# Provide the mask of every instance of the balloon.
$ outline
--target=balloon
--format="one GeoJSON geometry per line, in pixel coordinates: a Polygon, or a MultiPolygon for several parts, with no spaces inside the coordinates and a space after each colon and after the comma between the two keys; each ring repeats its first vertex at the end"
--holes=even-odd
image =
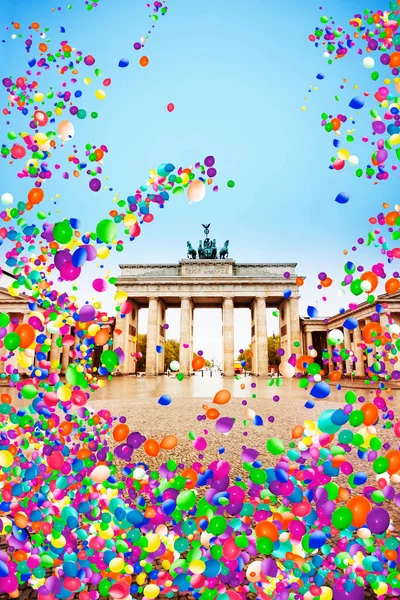
{"type": "Polygon", "coordinates": [[[66,281],[72,281],[76,280],[79,276],[81,272],[81,268],[74,267],[74,266],[71,261],[67,261],[61,266],[60,273],[61,277],[66,281]]]}
{"type": "Polygon", "coordinates": [[[362,405],[360,410],[361,410],[364,415],[364,419],[363,422],[365,426],[369,426],[375,424],[379,417],[379,413],[378,409],[375,405],[371,403],[367,403],[362,405]]]}
{"type": "Polygon", "coordinates": [[[363,281],[367,281],[369,282],[371,286],[369,290],[371,292],[372,292],[377,288],[378,284],[378,278],[376,274],[371,271],[366,271],[361,274],[360,279],[363,281]]]}
{"type": "Polygon", "coordinates": [[[18,334],[14,332],[9,332],[4,338],[4,345],[7,350],[12,351],[19,347],[20,341],[19,335],[18,334]]]}
{"type": "Polygon", "coordinates": [[[159,398],[158,403],[159,404],[162,406],[168,406],[172,401],[172,399],[170,395],[164,394],[159,398]]]}
{"type": "MultiPolygon", "coordinates": [[[[354,586],[350,593],[342,589],[341,589],[336,585],[334,585],[333,592],[333,600],[364,600],[364,588],[360,586],[354,584],[354,586]]],[[[322,600],[322,595],[320,599],[322,600]]]]}
{"type": "Polygon", "coordinates": [[[337,329],[336,329],[329,331],[327,338],[328,344],[333,346],[342,344],[344,339],[344,335],[343,332],[337,329]]]}
{"type": "Polygon", "coordinates": [[[362,330],[362,335],[363,341],[367,344],[373,344],[374,340],[378,338],[382,335],[383,329],[379,323],[375,322],[371,322],[366,324],[362,330]]]}
{"type": "Polygon", "coordinates": [[[310,392],[310,395],[315,398],[319,399],[323,399],[329,396],[331,391],[329,384],[325,382],[317,382],[312,388],[310,392]]]}
{"type": "Polygon", "coordinates": [[[149,60],[147,56],[142,56],[139,61],[140,66],[145,67],[149,64],[149,60]]]}
{"type": "Polygon", "coordinates": [[[145,453],[149,456],[155,457],[158,455],[159,451],[159,445],[157,441],[153,439],[149,439],[144,442],[143,448],[145,453]]]}
{"type": "Polygon", "coordinates": [[[95,335],[94,340],[96,345],[100,346],[104,346],[109,340],[110,336],[108,326],[107,328],[103,328],[98,331],[95,335]]]}
{"type": "Polygon", "coordinates": [[[96,234],[99,239],[103,242],[108,244],[112,242],[116,239],[117,235],[117,228],[115,223],[109,219],[104,219],[97,224],[96,230],[96,234]]]}
{"type": "Polygon", "coordinates": [[[119,360],[117,355],[115,351],[111,350],[106,350],[104,351],[103,351],[100,358],[101,362],[102,363],[103,363],[109,372],[112,372],[119,364],[119,360]]]}
{"type": "Polygon", "coordinates": [[[367,516],[366,522],[369,530],[374,534],[383,534],[388,528],[390,524],[390,517],[386,509],[378,507],[371,510],[367,516]]]}
{"type": "Polygon", "coordinates": [[[109,478],[111,473],[109,468],[105,465],[99,465],[91,472],[90,477],[91,480],[96,483],[102,483],[109,478]]]}
{"type": "Polygon", "coordinates": [[[283,441],[278,438],[271,438],[267,441],[266,446],[266,448],[269,453],[273,455],[279,455],[285,452],[285,447],[283,441]]]}
{"type": "Polygon", "coordinates": [[[173,112],[173,111],[175,107],[173,103],[169,103],[167,106],[168,113],[169,112],[173,112]]]}
{"type": "Polygon", "coordinates": [[[204,197],[206,192],[206,187],[204,182],[198,179],[192,181],[189,186],[187,191],[189,200],[192,202],[197,202],[201,201],[204,197]]]}
{"type": "Polygon", "coordinates": [[[349,194],[345,193],[346,192],[341,192],[336,196],[335,201],[340,204],[345,204],[349,201],[350,197],[349,194]]]}
{"type": "Polygon", "coordinates": [[[195,356],[192,361],[192,366],[194,371],[197,371],[202,369],[205,365],[205,359],[201,356],[195,356]]]}
{"type": "Polygon", "coordinates": [[[14,199],[11,193],[3,193],[1,197],[1,201],[3,205],[8,206],[12,205],[14,199]]]}
{"type": "Polygon", "coordinates": [[[16,328],[15,332],[20,338],[19,346],[24,349],[29,347],[35,340],[35,331],[31,325],[27,324],[21,324],[16,328]]]}
{"type": "Polygon", "coordinates": [[[89,182],[89,187],[92,191],[97,192],[101,189],[101,181],[97,178],[92,178],[89,182]]]}
{"type": "Polygon", "coordinates": [[[108,287],[108,282],[105,280],[100,278],[96,278],[98,279],[93,280],[92,285],[93,289],[97,292],[101,293],[106,291],[108,287]]]}
{"type": "Polygon", "coordinates": [[[129,64],[129,60],[125,58],[121,58],[118,65],[120,68],[126,68],[129,64]]]}
{"type": "Polygon", "coordinates": [[[281,362],[279,366],[279,371],[284,378],[288,378],[289,379],[293,377],[295,373],[295,367],[291,364],[288,362],[281,362]]]}
{"type": "Polygon", "coordinates": [[[40,188],[32,188],[28,193],[28,202],[32,204],[33,205],[37,205],[41,203],[44,198],[44,193],[42,189],[40,188]]]}
{"type": "Polygon", "coordinates": [[[76,267],[82,267],[86,261],[87,257],[87,252],[85,248],[81,247],[80,247],[75,250],[75,251],[72,257],[71,261],[75,268],[76,267]]]}
{"type": "Polygon", "coordinates": [[[106,97],[106,92],[104,90],[100,89],[99,89],[95,91],[95,97],[99,100],[104,100],[106,97]]]}
{"type": "Polygon", "coordinates": [[[178,439],[173,435],[168,435],[161,440],[160,444],[160,448],[167,450],[171,450],[175,448],[176,447],[178,443],[178,439]]]}
{"type": "Polygon", "coordinates": [[[352,523],[353,515],[350,509],[346,507],[340,507],[335,509],[332,515],[332,524],[336,529],[341,530],[345,529],[352,523]]]}
{"type": "Polygon", "coordinates": [[[369,513],[372,507],[371,504],[367,498],[363,496],[355,496],[348,501],[346,507],[351,511],[352,515],[352,524],[354,527],[359,528],[365,525],[368,513],[369,513]]]}
{"type": "Polygon", "coordinates": [[[386,281],[385,286],[385,291],[389,294],[393,294],[397,292],[400,288],[400,281],[395,278],[391,278],[386,281]]]}
{"type": "Polygon", "coordinates": [[[231,393],[227,390],[219,390],[214,397],[213,402],[214,403],[219,405],[223,405],[228,403],[230,401],[231,397],[231,393]]]}
{"type": "Polygon", "coordinates": [[[58,128],[58,136],[61,140],[62,142],[66,142],[70,140],[74,137],[74,133],[75,133],[73,124],[69,121],[68,120],[64,120],[59,123],[58,128]]]}
{"type": "Polygon", "coordinates": [[[178,361],[174,360],[175,361],[171,361],[170,366],[169,364],[171,370],[174,371],[179,371],[180,367],[180,363],[178,361]]]}
{"type": "Polygon", "coordinates": [[[53,236],[56,241],[61,244],[66,244],[71,241],[73,236],[73,232],[72,228],[67,220],[56,223],[53,228],[53,236]]]}
{"type": "Polygon", "coordinates": [[[126,440],[130,432],[130,430],[127,424],[125,423],[120,423],[114,427],[113,432],[113,436],[116,441],[119,442],[126,440]]]}
{"type": "Polygon", "coordinates": [[[387,458],[389,464],[387,470],[390,474],[394,474],[400,471],[400,454],[399,450],[390,450],[386,455],[386,460],[387,458]]]}

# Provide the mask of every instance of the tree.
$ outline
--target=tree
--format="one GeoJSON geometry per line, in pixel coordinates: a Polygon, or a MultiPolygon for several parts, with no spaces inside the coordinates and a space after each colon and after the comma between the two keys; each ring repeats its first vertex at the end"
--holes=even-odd
{"type": "MultiPolygon", "coordinates": [[[[268,339],[268,361],[269,365],[279,365],[281,360],[277,352],[280,347],[280,336],[269,336],[268,339]]],[[[237,360],[241,362],[245,360],[247,364],[244,368],[247,371],[252,371],[252,356],[251,345],[238,355],[237,360]]]]}
{"type": "Polygon", "coordinates": [[[250,346],[243,351],[245,352],[240,353],[237,358],[237,360],[241,362],[245,360],[246,361],[246,365],[243,370],[250,371],[252,370],[252,358],[251,345],[248,345],[250,346]]]}
{"type": "Polygon", "coordinates": [[[172,361],[179,361],[179,353],[180,345],[178,341],[174,339],[170,339],[166,341],[164,351],[164,369],[167,370],[169,366],[172,361]]]}
{"type": "Polygon", "coordinates": [[[139,333],[137,337],[137,341],[136,352],[142,354],[141,358],[137,359],[136,370],[137,372],[145,370],[146,358],[147,336],[148,335],[139,333]]]}

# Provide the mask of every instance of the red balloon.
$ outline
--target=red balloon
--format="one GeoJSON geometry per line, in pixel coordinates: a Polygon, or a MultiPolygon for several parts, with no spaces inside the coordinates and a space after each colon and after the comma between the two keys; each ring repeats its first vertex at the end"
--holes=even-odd
{"type": "Polygon", "coordinates": [[[12,158],[16,159],[20,159],[24,158],[26,154],[26,150],[23,146],[16,144],[11,148],[11,154],[12,158]]]}
{"type": "Polygon", "coordinates": [[[153,221],[154,219],[154,215],[153,215],[149,213],[149,214],[144,215],[143,220],[144,222],[149,223],[153,221]]]}
{"type": "Polygon", "coordinates": [[[169,112],[173,112],[175,107],[173,103],[169,103],[167,106],[168,113],[169,112]]]}

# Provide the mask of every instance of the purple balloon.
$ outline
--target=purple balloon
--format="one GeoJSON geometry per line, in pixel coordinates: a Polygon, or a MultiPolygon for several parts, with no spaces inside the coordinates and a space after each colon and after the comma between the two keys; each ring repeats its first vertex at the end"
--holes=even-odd
{"type": "Polygon", "coordinates": [[[386,131],[386,127],[384,123],[381,121],[374,121],[372,124],[372,128],[375,133],[382,134],[386,131]]]}
{"type": "Polygon", "coordinates": [[[347,592],[343,589],[339,589],[338,587],[334,585],[333,590],[333,600],[364,600],[364,590],[362,587],[355,585],[354,586],[351,592],[347,592]]]}
{"type": "Polygon", "coordinates": [[[219,433],[226,434],[230,432],[233,426],[235,421],[233,418],[227,417],[223,417],[219,419],[218,419],[216,423],[216,429],[219,433]]]}
{"type": "Polygon", "coordinates": [[[54,260],[54,263],[57,269],[60,271],[62,266],[66,263],[66,262],[71,261],[71,254],[69,250],[61,250],[56,253],[54,260]]]}
{"type": "Polygon", "coordinates": [[[261,570],[264,575],[270,577],[276,577],[278,572],[278,569],[276,563],[273,559],[269,558],[267,558],[262,561],[261,566],[261,570]]]}
{"type": "Polygon", "coordinates": [[[140,447],[144,442],[146,440],[145,436],[144,436],[138,432],[133,432],[128,436],[127,441],[127,443],[134,449],[136,449],[140,447]]]}
{"type": "Polygon", "coordinates": [[[211,167],[213,166],[215,162],[215,158],[212,156],[207,156],[204,161],[205,166],[207,167],[211,167]]]}
{"type": "Polygon", "coordinates": [[[87,254],[87,261],[90,262],[96,259],[97,255],[97,253],[95,247],[91,245],[83,245],[85,246],[81,246],[81,248],[85,249],[87,254]]]}
{"type": "Polygon", "coordinates": [[[122,460],[129,461],[131,457],[133,450],[132,446],[126,443],[124,443],[115,447],[114,452],[114,453],[116,457],[121,459],[122,460]]]}
{"type": "Polygon", "coordinates": [[[9,78],[3,78],[2,82],[4,86],[4,87],[8,88],[12,86],[13,83],[11,79],[9,78]]]}
{"type": "Polygon", "coordinates": [[[390,523],[390,517],[388,513],[385,509],[381,508],[374,508],[368,513],[367,520],[367,526],[373,534],[381,534],[385,532],[388,528],[390,523]]]}
{"type": "Polygon", "coordinates": [[[62,266],[60,270],[60,274],[63,279],[67,281],[72,281],[76,280],[79,276],[81,272],[81,268],[77,267],[74,267],[74,266],[71,261],[66,261],[62,266]]]}
{"type": "Polygon", "coordinates": [[[79,314],[80,320],[83,322],[88,322],[94,319],[96,311],[92,305],[85,305],[80,309],[79,314]]]}
{"type": "Polygon", "coordinates": [[[92,191],[97,192],[99,191],[101,187],[101,183],[99,179],[98,178],[94,178],[89,181],[89,187],[92,191]]]}

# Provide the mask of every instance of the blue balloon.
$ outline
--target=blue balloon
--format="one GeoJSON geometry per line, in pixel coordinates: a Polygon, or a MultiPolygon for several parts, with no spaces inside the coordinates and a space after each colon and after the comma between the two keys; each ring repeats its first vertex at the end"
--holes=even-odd
{"type": "Polygon", "coordinates": [[[157,345],[156,348],[156,352],[160,354],[163,352],[163,347],[159,345],[157,345]]]}
{"type": "Polygon", "coordinates": [[[80,247],[75,250],[75,251],[72,256],[72,257],[71,261],[75,268],[76,267],[82,267],[86,261],[87,259],[87,252],[85,248],[81,247],[80,247]]]}
{"type": "Polygon", "coordinates": [[[335,201],[340,204],[345,204],[349,201],[350,197],[349,194],[345,193],[346,192],[341,192],[336,196],[335,201]]]}
{"type": "Polygon", "coordinates": [[[350,330],[354,330],[358,327],[358,323],[357,319],[350,317],[346,319],[343,324],[343,327],[350,330]]]}
{"type": "Polygon", "coordinates": [[[163,406],[167,406],[172,402],[172,398],[169,395],[165,394],[159,398],[158,403],[159,404],[163,406]]]}
{"type": "Polygon", "coordinates": [[[129,60],[125,58],[121,58],[123,59],[120,59],[118,66],[122,68],[124,68],[128,66],[129,64],[129,60]]]}
{"type": "Polygon", "coordinates": [[[364,100],[362,97],[356,96],[350,101],[349,106],[354,109],[359,109],[363,107],[364,105],[364,100]]]}
{"type": "Polygon", "coordinates": [[[307,309],[307,313],[310,318],[315,318],[318,316],[318,312],[317,308],[310,305],[307,309]]]}
{"type": "Polygon", "coordinates": [[[290,289],[286,290],[283,293],[284,298],[286,299],[291,298],[289,297],[293,294],[292,293],[290,289]]]}
{"type": "Polygon", "coordinates": [[[315,398],[319,399],[323,399],[329,396],[330,394],[330,387],[327,383],[323,382],[317,382],[313,387],[310,392],[310,395],[315,398]]]}
{"type": "Polygon", "coordinates": [[[324,79],[325,75],[321,73],[318,73],[316,77],[319,81],[320,80],[324,79]]]}

